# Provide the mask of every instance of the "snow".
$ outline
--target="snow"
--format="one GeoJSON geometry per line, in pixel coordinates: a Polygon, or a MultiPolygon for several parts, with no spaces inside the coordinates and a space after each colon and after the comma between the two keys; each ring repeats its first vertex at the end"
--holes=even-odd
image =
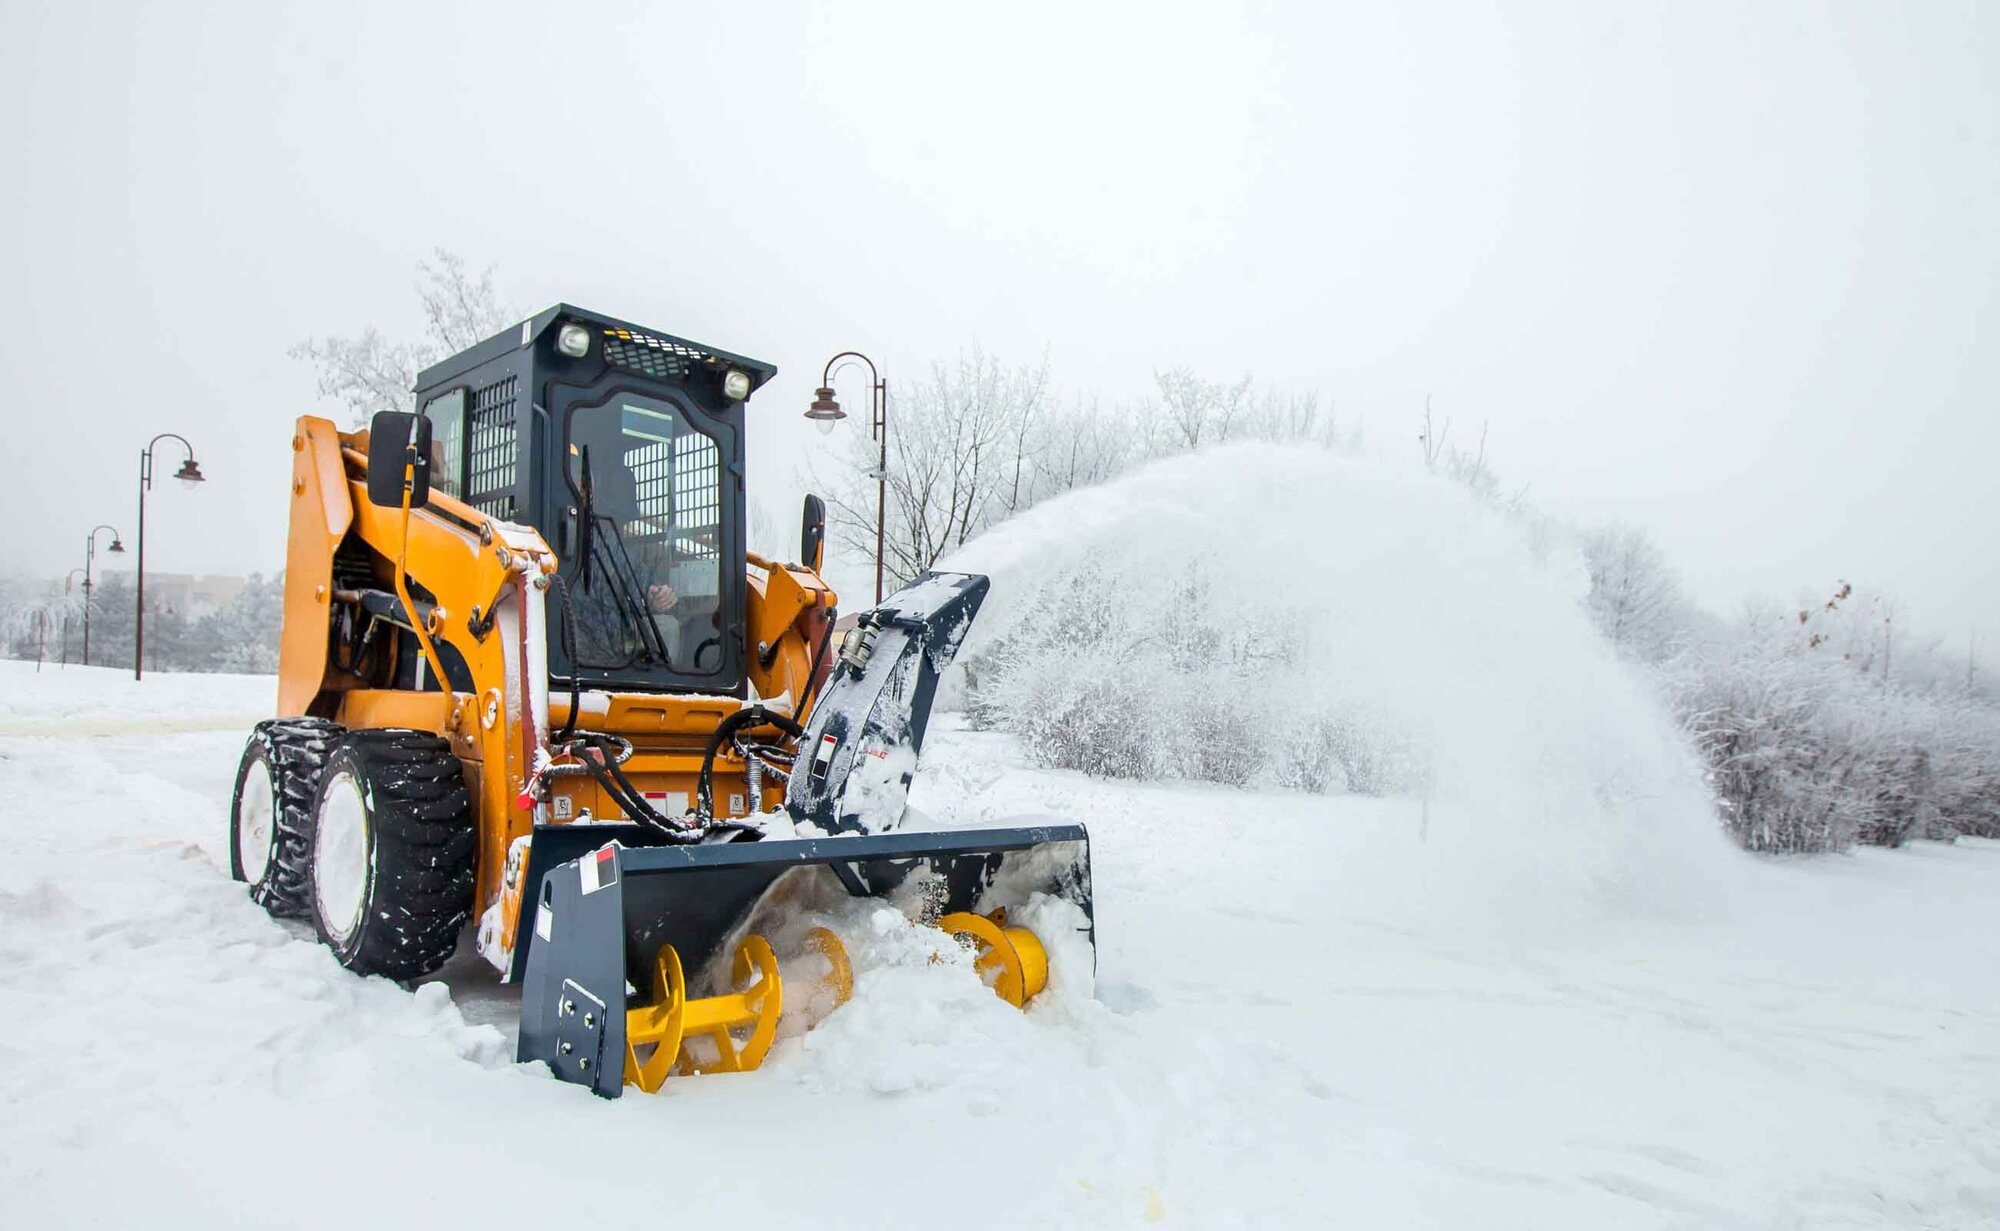
{"type": "Polygon", "coordinates": [[[896,829],[904,821],[911,775],[917,767],[917,753],[905,743],[890,744],[876,738],[867,738],[860,749],[852,758],[853,766],[843,786],[839,814],[855,818],[863,833],[880,833],[896,829]]]}
{"type": "MultiPolygon", "coordinates": [[[[1405,801],[1101,781],[1027,767],[1011,738],[936,723],[911,803],[944,825],[1075,819],[1092,829],[1099,945],[1094,999],[1083,995],[1060,951],[1052,991],[1021,1014],[996,1000],[964,961],[933,962],[893,917],[857,965],[855,999],[746,1076],[673,1080],[662,1095],[605,1102],[511,1062],[514,1001],[468,949],[442,979],[414,990],[346,975],[298,924],[270,921],[227,876],[226,803],[243,734],[270,706],[271,681],[67,670],[55,687],[26,664],[0,663],[0,1015],[0,1190],[9,1225],[338,1226],[727,1218],[751,1225],[1565,1227],[1988,1227],[2000,1222],[2000,940],[1993,924],[2000,844],[1971,841],[1785,862],[1722,851],[1713,890],[1682,901],[1685,867],[1663,872],[1667,894],[1602,893],[1558,862],[1536,891],[1525,864],[1500,863],[1496,888],[1478,888],[1478,861],[1502,853],[1405,801]]],[[[1562,823],[1621,825],[1618,813],[1584,813],[1562,823]]]]}
{"type": "Polygon", "coordinates": [[[1014,661],[996,672],[1018,731],[1104,682],[1126,703],[1118,717],[1145,731],[1165,775],[1201,777],[1180,767],[1234,739],[1245,756],[1268,756],[1263,778],[1282,778],[1317,721],[1412,764],[1400,776],[1429,795],[1428,833],[1441,856],[1421,863],[1422,883],[1400,880],[1384,888],[1416,891],[1425,918],[1449,908],[1471,922],[1543,911],[1559,914],[1618,900],[1639,908],[1686,910],[1730,878],[1742,862],[1713,823],[1699,765],[1650,679],[1616,658],[1579,605],[1587,580],[1577,560],[1544,558],[1512,519],[1463,489],[1417,467],[1308,447],[1238,444],[1154,462],[1110,483],[1067,493],[997,527],[944,562],[990,576],[992,592],[959,654],[968,664],[1011,639],[1014,661]]]}
{"type": "Polygon", "coordinates": [[[948,574],[926,574],[889,596],[882,605],[907,612],[930,613],[960,594],[962,578],[948,574]]]}
{"type": "Polygon", "coordinates": [[[195,687],[177,687],[169,675],[164,697],[151,679],[134,681],[130,669],[44,663],[38,672],[34,663],[0,660],[0,736],[201,730],[233,725],[245,714],[254,715],[253,721],[270,716],[278,694],[274,676],[205,675],[195,687]]]}

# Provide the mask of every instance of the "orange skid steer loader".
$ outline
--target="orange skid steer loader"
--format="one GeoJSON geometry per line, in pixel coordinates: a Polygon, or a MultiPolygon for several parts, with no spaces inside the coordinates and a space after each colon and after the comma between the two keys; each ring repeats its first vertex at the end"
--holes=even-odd
{"type": "Polygon", "coordinates": [[[853,971],[832,904],[875,898],[976,950],[975,966],[1002,997],[1020,1006],[1048,983],[1048,947],[1021,919],[1052,920],[1093,944],[1088,837],[1079,825],[917,832],[900,827],[935,688],[986,593],[983,576],[928,573],[864,614],[835,644],[835,596],[823,580],[824,506],[807,497],[798,562],[769,561],[745,548],[744,407],[774,367],[561,304],[420,374],[413,413],[382,412],[357,434],[310,416],[295,424],[278,714],[251,733],[232,795],[232,872],[273,915],[308,917],[341,965],[406,980],[437,971],[473,924],[478,952],[523,989],[518,1055],[608,1097],[680,1072],[755,1069],[788,1011],[827,1012],[851,991],[853,971]]]}

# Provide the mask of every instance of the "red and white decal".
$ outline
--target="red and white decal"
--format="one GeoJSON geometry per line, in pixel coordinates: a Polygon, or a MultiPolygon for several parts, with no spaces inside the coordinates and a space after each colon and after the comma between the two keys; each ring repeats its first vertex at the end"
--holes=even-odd
{"type": "Polygon", "coordinates": [[[580,869],[581,891],[585,896],[617,881],[616,843],[609,843],[579,862],[580,869]]]}
{"type": "Polygon", "coordinates": [[[684,815],[689,809],[688,793],[679,791],[647,791],[642,793],[645,800],[663,814],[669,817],[678,817],[684,815]]]}

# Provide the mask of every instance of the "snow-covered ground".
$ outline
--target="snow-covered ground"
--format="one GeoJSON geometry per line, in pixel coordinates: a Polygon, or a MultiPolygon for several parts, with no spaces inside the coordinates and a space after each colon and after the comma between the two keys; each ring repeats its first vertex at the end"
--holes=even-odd
{"type": "Polygon", "coordinates": [[[1536,891],[1508,871],[1484,894],[1416,804],[1107,783],[1025,768],[1007,739],[943,725],[929,750],[916,804],[947,823],[1051,813],[1092,827],[1101,946],[1095,999],[1058,992],[1018,1015],[954,967],[885,970],[811,1036],[781,1046],[758,1074],[671,1081],[665,1095],[605,1102],[511,1062],[513,1000],[469,961],[415,991],[342,973],[299,925],[272,922],[228,879],[224,813],[242,733],[271,704],[271,680],[46,670],[0,662],[0,1207],[7,1225],[555,1225],[573,1218],[825,1226],[1952,1227],[2000,1226],[2000,844],[1970,842],[1786,863],[1730,855],[1715,885],[1678,906],[1570,897],[1561,878],[1536,891]]]}

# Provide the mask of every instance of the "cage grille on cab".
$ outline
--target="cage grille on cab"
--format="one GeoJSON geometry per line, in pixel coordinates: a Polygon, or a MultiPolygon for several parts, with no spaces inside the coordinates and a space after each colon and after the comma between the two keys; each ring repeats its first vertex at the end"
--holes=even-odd
{"type": "Polygon", "coordinates": [[[610,364],[650,377],[662,379],[679,379],[686,376],[694,362],[712,361],[713,356],[684,344],[621,328],[605,330],[605,355],[610,364]]]}
{"type": "Polygon", "coordinates": [[[488,515],[510,521],[515,515],[515,477],[517,446],[515,407],[515,378],[511,376],[475,390],[470,410],[469,444],[464,502],[488,515]]]}

